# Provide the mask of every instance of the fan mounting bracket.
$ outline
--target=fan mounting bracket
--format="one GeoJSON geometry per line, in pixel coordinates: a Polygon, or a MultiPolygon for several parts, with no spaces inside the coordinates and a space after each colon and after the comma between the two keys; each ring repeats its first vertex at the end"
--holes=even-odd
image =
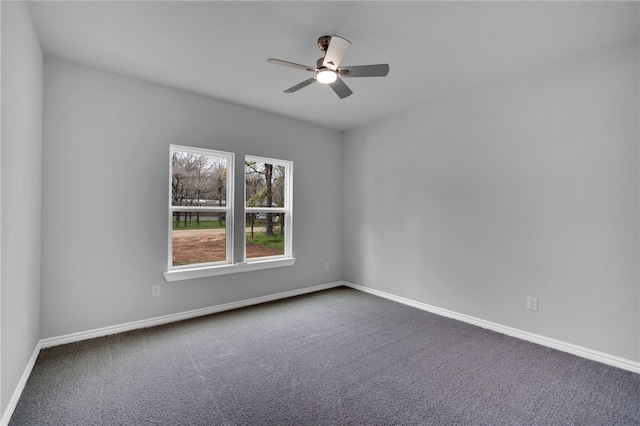
{"type": "Polygon", "coordinates": [[[325,35],[318,38],[317,43],[320,50],[326,53],[327,50],[332,37],[330,36],[325,35]]]}

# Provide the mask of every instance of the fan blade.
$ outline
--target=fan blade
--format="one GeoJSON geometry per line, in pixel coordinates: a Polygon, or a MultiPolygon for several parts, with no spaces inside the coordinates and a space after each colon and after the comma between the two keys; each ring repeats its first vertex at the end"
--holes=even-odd
{"type": "Polygon", "coordinates": [[[280,65],[301,69],[313,72],[317,71],[317,69],[308,66],[290,62],[277,59],[273,58],[271,58],[266,61],[272,64],[280,65]]]}
{"type": "Polygon", "coordinates": [[[349,48],[351,44],[348,40],[337,36],[332,36],[324,58],[323,65],[324,66],[334,70],[338,67],[341,61],[349,48]]]}
{"type": "Polygon", "coordinates": [[[284,91],[286,93],[292,93],[311,84],[315,82],[316,80],[315,76],[302,82],[284,91]]]}
{"type": "Polygon", "coordinates": [[[389,74],[389,64],[378,64],[376,65],[353,66],[341,68],[338,71],[340,76],[344,78],[347,77],[383,77],[389,74]]]}
{"type": "Polygon", "coordinates": [[[349,96],[353,93],[347,85],[339,78],[338,77],[334,83],[330,83],[329,85],[340,98],[343,99],[349,96]]]}

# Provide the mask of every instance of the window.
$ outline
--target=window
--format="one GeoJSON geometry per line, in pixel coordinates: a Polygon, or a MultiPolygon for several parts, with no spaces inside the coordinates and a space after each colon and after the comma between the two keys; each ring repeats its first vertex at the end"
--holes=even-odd
{"type": "Polygon", "coordinates": [[[244,157],[244,200],[234,200],[234,177],[235,153],[172,145],[170,149],[169,230],[168,268],[164,275],[167,281],[181,280],[253,270],[293,265],[295,261],[292,255],[292,162],[251,156],[244,157]],[[245,209],[238,209],[233,207],[242,205],[245,209]]]}
{"type": "Polygon", "coordinates": [[[232,262],[232,231],[233,213],[232,190],[234,155],[230,153],[177,146],[171,146],[170,229],[170,250],[169,269],[189,267],[193,265],[203,266],[207,265],[228,264],[232,262]]]}
{"type": "Polygon", "coordinates": [[[247,261],[269,257],[291,257],[291,225],[292,221],[291,200],[292,196],[291,177],[292,163],[287,161],[248,156],[245,159],[245,257],[247,261]]]}

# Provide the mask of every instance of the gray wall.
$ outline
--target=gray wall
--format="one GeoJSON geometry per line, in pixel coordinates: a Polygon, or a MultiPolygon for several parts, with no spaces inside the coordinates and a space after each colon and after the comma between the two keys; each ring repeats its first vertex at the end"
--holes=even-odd
{"type": "Polygon", "coordinates": [[[634,44],[570,61],[435,102],[346,134],[344,152],[344,279],[350,282],[453,311],[633,360],[640,361],[639,254],[639,180],[638,169],[639,119],[638,44],[634,44]],[[539,311],[526,310],[525,302],[528,295],[539,297],[539,311]]]}
{"type": "Polygon", "coordinates": [[[2,54],[2,131],[0,188],[1,210],[0,298],[1,302],[1,362],[0,415],[4,412],[39,340],[39,323],[40,261],[42,126],[43,55],[25,4],[21,2],[1,2],[2,54]],[[26,324],[26,340],[22,338],[22,324],[26,324]]]}
{"type": "Polygon", "coordinates": [[[186,92],[83,66],[52,57],[45,57],[42,271],[41,337],[46,338],[170,314],[337,281],[342,278],[340,245],[341,183],[341,133],[186,92]],[[177,144],[235,152],[240,158],[246,154],[292,160],[294,164],[294,235],[293,248],[296,264],[290,267],[170,283],[165,282],[161,272],[166,271],[167,245],[169,144],[177,144]],[[151,297],[151,285],[162,285],[161,297],[151,297]],[[325,261],[329,261],[333,268],[325,271],[325,261]]]}

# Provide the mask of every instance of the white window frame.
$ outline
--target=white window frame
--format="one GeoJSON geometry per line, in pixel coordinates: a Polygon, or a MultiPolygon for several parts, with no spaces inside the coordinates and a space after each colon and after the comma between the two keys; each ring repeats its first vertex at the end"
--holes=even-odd
{"type": "Polygon", "coordinates": [[[169,233],[168,244],[168,263],[167,272],[185,270],[206,268],[208,267],[231,264],[233,261],[233,224],[234,202],[234,176],[235,154],[221,151],[198,148],[176,145],[170,145],[169,168],[169,196],[168,201],[169,205],[168,226],[169,233]],[[227,197],[225,206],[209,206],[205,207],[197,206],[172,206],[172,188],[173,166],[172,158],[174,152],[184,152],[198,155],[213,156],[227,159],[227,197]],[[173,240],[172,236],[174,215],[175,211],[184,213],[193,212],[216,212],[225,214],[225,260],[221,261],[191,264],[187,265],[173,266],[173,240]]]}
{"type": "Polygon", "coordinates": [[[243,238],[244,250],[244,258],[247,263],[259,262],[269,259],[275,259],[292,258],[292,242],[293,208],[293,162],[285,160],[246,155],[244,161],[252,161],[284,167],[285,171],[284,190],[284,207],[246,207],[246,192],[247,190],[246,179],[244,183],[244,194],[243,199],[245,218],[247,213],[284,213],[284,227],[285,231],[284,248],[284,255],[269,256],[247,259],[246,254],[246,237],[243,238]]]}
{"type": "MultiPolygon", "coordinates": [[[[269,208],[267,212],[276,213],[285,213],[285,251],[283,255],[246,259],[246,251],[245,222],[246,214],[255,208],[235,209],[236,202],[242,202],[243,208],[246,200],[245,190],[242,191],[243,200],[238,200],[235,188],[235,180],[239,171],[236,167],[235,153],[171,144],[169,157],[168,228],[167,269],[163,274],[166,281],[171,282],[266,269],[293,266],[296,260],[293,256],[292,240],[293,228],[293,163],[289,161],[248,155],[242,159],[242,167],[241,172],[244,176],[244,167],[246,159],[264,162],[285,167],[285,208],[269,208]],[[205,155],[223,156],[228,158],[227,189],[227,195],[226,206],[191,207],[187,206],[172,206],[172,154],[175,150],[205,155]],[[226,230],[226,261],[173,266],[172,237],[174,211],[192,211],[225,212],[226,230]],[[238,238],[242,239],[241,243],[243,248],[242,254],[238,258],[234,257],[236,253],[235,247],[239,244],[238,238]],[[241,225],[236,221],[241,221],[241,225]],[[241,228],[242,232],[238,233],[241,228]]],[[[255,211],[265,211],[261,207],[255,211]]]]}

